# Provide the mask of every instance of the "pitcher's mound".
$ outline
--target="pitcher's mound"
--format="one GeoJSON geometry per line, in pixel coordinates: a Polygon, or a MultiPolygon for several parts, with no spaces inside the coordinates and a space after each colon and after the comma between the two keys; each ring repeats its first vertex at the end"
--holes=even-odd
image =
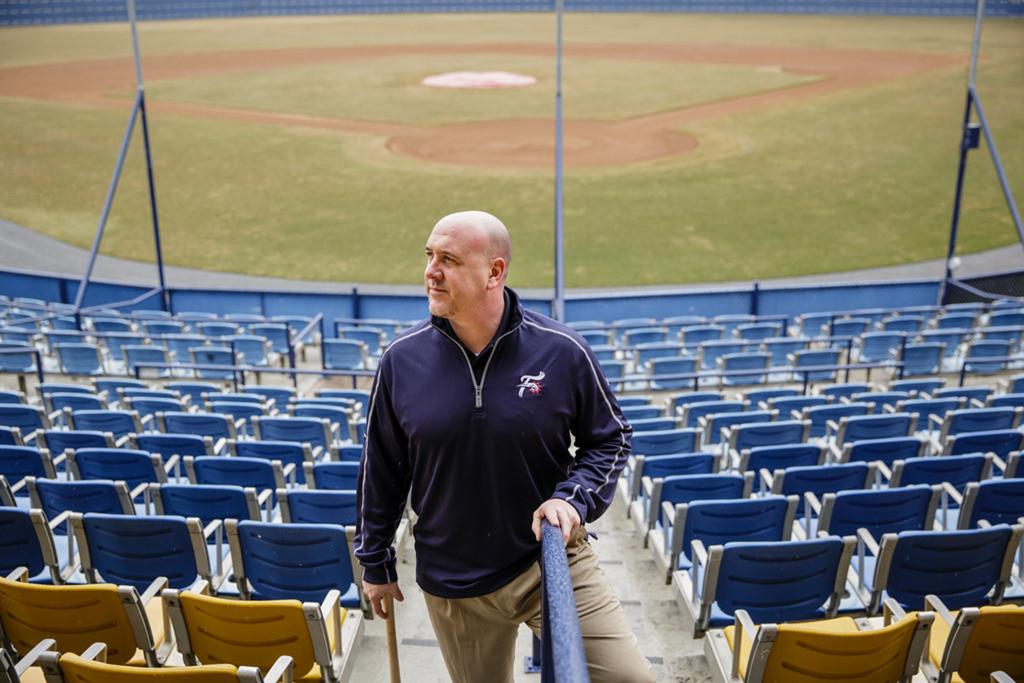
{"type": "Polygon", "coordinates": [[[502,71],[459,71],[434,75],[427,77],[422,80],[423,85],[430,87],[471,89],[493,89],[522,87],[532,85],[538,81],[532,76],[502,71]]]}

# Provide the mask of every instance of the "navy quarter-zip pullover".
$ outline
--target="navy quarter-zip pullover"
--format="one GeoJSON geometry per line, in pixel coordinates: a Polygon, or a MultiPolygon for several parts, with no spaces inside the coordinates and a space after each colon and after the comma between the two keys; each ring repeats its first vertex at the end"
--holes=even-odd
{"type": "Polygon", "coordinates": [[[358,523],[355,548],[366,582],[380,584],[397,581],[393,538],[408,498],[418,518],[414,531],[417,557],[417,582],[427,593],[446,598],[476,597],[499,589],[537,559],[540,550],[531,530],[533,512],[548,498],[563,498],[575,507],[584,523],[597,519],[613,500],[616,481],[629,455],[631,430],[589,346],[573,330],[545,316],[523,309],[515,292],[506,288],[505,312],[494,339],[478,356],[459,341],[447,320],[433,317],[396,338],[382,355],[372,391],[357,491],[358,523]],[[569,449],[574,438],[577,450],[574,458],[569,449]]]}

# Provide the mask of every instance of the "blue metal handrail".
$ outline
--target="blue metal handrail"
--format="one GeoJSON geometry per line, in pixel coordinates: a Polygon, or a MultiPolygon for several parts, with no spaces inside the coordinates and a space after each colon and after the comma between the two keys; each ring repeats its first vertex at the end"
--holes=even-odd
{"type": "Polygon", "coordinates": [[[562,532],[545,521],[542,525],[541,573],[542,577],[541,676],[542,683],[587,683],[589,679],[578,615],[562,532]]]}

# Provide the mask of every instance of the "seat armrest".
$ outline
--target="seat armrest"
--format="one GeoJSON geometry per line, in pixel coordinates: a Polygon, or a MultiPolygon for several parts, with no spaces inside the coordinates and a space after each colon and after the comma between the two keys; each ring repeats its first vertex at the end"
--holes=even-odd
{"type": "MultiPolygon", "coordinates": [[[[253,678],[253,680],[261,680],[265,683],[293,683],[294,679],[294,663],[292,657],[285,655],[281,655],[262,677],[262,679],[253,678]]],[[[239,676],[240,680],[245,676],[259,676],[259,670],[253,667],[239,667],[239,676]]]]}
{"type": "Polygon", "coordinates": [[[129,443],[132,437],[131,433],[125,435],[115,440],[115,447],[119,448],[124,446],[129,443]]]}
{"type": "Polygon", "coordinates": [[[876,471],[882,475],[886,480],[892,480],[892,472],[888,466],[884,462],[880,461],[875,462],[876,467],[876,471]]]}
{"type": "Polygon", "coordinates": [[[4,577],[12,581],[19,581],[27,584],[29,576],[28,568],[24,566],[20,566],[15,568],[4,577]]]}
{"type": "Polygon", "coordinates": [[[947,496],[955,502],[959,507],[963,502],[963,496],[948,482],[942,482],[941,486],[944,497],[947,496]]]}
{"type": "Polygon", "coordinates": [[[804,495],[806,505],[812,510],[814,514],[820,516],[822,504],[815,494],[808,490],[804,495]]]}
{"type": "Polygon", "coordinates": [[[149,481],[141,483],[129,492],[130,499],[133,501],[141,495],[147,493],[149,486],[149,481]]]}
{"type": "Polygon", "coordinates": [[[858,542],[862,543],[868,550],[873,555],[877,557],[879,553],[879,547],[872,535],[866,528],[860,527],[857,531],[857,536],[858,542]]]}
{"type": "Polygon", "coordinates": [[[162,590],[168,587],[168,579],[165,577],[158,577],[147,587],[145,591],[140,597],[141,604],[145,607],[151,599],[159,597],[162,590]]]}
{"type": "Polygon", "coordinates": [[[57,515],[54,519],[50,520],[49,523],[51,529],[56,529],[55,528],[66,521],[71,515],[72,511],[66,510],[57,515]]]}
{"type": "Polygon", "coordinates": [[[292,487],[294,487],[296,483],[296,463],[289,463],[282,468],[282,473],[286,479],[288,484],[292,487]]]}
{"type": "Polygon", "coordinates": [[[82,654],[81,658],[87,661],[97,661],[103,663],[107,662],[107,647],[105,643],[97,642],[88,647],[82,654]]]}
{"type": "Polygon", "coordinates": [[[41,654],[52,651],[56,645],[56,641],[51,638],[47,638],[40,641],[19,659],[15,665],[15,670],[19,676],[24,676],[30,667],[36,666],[41,654]]]}
{"type": "Polygon", "coordinates": [[[944,604],[938,596],[933,594],[927,594],[924,599],[926,609],[932,610],[950,626],[954,623],[956,618],[944,604]]]}
{"type": "Polygon", "coordinates": [[[774,484],[774,475],[766,468],[761,468],[759,471],[759,477],[765,490],[769,492],[771,491],[774,484]]]}

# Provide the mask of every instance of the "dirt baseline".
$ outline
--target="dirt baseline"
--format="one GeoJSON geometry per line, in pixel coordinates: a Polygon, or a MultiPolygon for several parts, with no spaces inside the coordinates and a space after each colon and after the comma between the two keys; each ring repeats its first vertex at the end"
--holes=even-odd
{"type": "MultiPolygon", "coordinates": [[[[681,155],[697,147],[697,139],[679,129],[687,123],[767,107],[897,79],[966,61],[962,56],[916,54],[885,51],[719,45],[576,45],[566,46],[565,57],[778,67],[789,72],[818,76],[814,82],[617,121],[571,120],[565,123],[564,147],[566,164],[575,167],[614,166],[681,155]]],[[[420,126],[151,100],[148,110],[198,117],[248,121],[360,133],[384,136],[392,153],[428,161],[469,166],[504,167],[551,167],[554,159],[554,121],[530,119],[493,120],[432,126],[420,126]]],[[[385,46],[342,48],[310,48],[144,57],[143,68],[147,81],[401,55],[440,54],[494,54],[554,56],[553,47],[527,44],[441,46],[385,46]]],[[[126,109],[128,102],[108,95],[134,84],[134,64],[127,58],[17,67],[0,69],[0,95],[126,109]]]]}

